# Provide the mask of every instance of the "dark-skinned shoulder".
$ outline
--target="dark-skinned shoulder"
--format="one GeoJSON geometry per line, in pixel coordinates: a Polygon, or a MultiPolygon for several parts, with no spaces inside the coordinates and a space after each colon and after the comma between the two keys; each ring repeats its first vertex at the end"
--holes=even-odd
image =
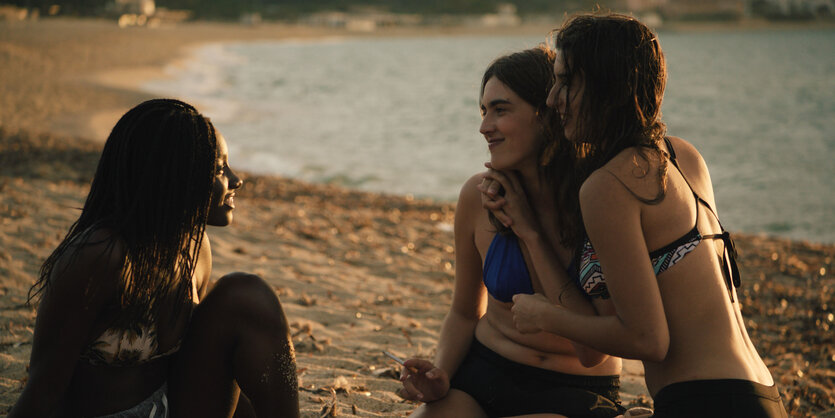
{"type": "Polygon", "coordinates": [[[206,297],[211,286],[210,279],[212,268],[213,258],[212,260],[211,244],[208,232],[204,231],[202,238],[200,250],[197,261],[197,265],[195,271],[195,283],[200,301],[201,300],[206,297]]]}
{"type": "Polygon", "coordinates": [[[106,229],[96,229],[85,240],[72,243],[67,250],[57,261],[49,279],[50,283],[45,293],[51,292],[79,297],[93,303],[102,302],[116,296],[118,292],[119,280],[123,266],[125,255],[124,243],[110,231],[106,229]]]}
{"type": "Polygon", "coordinates": [[[124,256],[124,245],[107,230],[101,229],[73,242],[56,262],[39,304],[32,345],[28,381],[10,416],[54,416],[59,409],[71,381],[83,347],[88,344],[101,312],[118,301],[118,289],[124,256]]]}

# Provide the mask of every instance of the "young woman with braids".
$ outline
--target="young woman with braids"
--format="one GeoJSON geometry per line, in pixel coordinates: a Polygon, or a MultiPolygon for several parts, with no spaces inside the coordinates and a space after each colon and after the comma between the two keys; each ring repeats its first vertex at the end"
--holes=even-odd
{"type": "MultiPolygon", "coordinates": [[[[566,210],[559,219],[563,242],[577,249],[574,270],[578,287],[594,298],[610,298],[616,308],[612,316],[587,315],[558,306],[542,295],[515,295],[512,311],[516,328],[523,334],[549,331],[609,354],[643,361],[647,386],[655,400],[655,417],[786,417],[780,396],[768,370],[746,332],[735,288],[740,285],[733,243],[719,222],[709,174],[703,159],[693,146],[680,138],[666,137],[660,111],[666,78],[665,60],[655,33],[632,17],[611,14],[578,16],[568,20],[556,34],[557,57],[553,69],[557,80],[547,102],[558,110],[568,149],[573,149],[577,164],[565,166],[565,175],[560,176],[560,202],[566,210]]],[[[513,202],[521,198],[503,169],[487,175],[510,191],[503,197],[494,194],[495,185],[486,191],[492,201],[485,203],[506,226],[526,222],[526,214],[513,211],[513,202]]]]}
{"type": "Polygon", "coordinates": [[[194,107],[176,100],[158,99],[141,103],[121,117],[106,141],[90,191],[78,220],[73,224],[63,241],[44,263],[32,296],[40,295],[32,349],[28,381],[9,417],[54,416],[161,417],[172,416],[232,416],[241,390],[252,404],[242,402],[238,417],[254,411],[258,416],[298,416],[297,385],[293,350],[283,309],[271,288],[257,276],[234,272],[209,286],[212,261],[206,225],[224,226],[232,222],[235,192],[243,182],[229,167],[226,141],[194,107]]]}
{"type": "MultiPolygon", "coordinates": [[[[552,70],[554,54],[542,46],[498,58],[487,69],[482,78],[480,104],[483,119],[480,128],[490,151],[492,168],[518,173],[512,186],[527,191],[524,209],[540,228],[520,223],[508,228],[496,222],[482,206],[481,190],[482,174],[473,175],[462,187],[456,210],[454,231],[456,252],[456,270],[452,305],[443,324],[434,363],[420,359],[407,359],[402,374],[403,387],[399,393],[406,399],[426,402],[413,413],[412,417],[483,417],[527,415],[586,417],[613,417],[622,412],[618,395],[621,360],[577,345],[566,339],[550,333],[522,334],[514,327],[510,310],[512,297],[519,293],[544,293],[555,302],[563,292],[562,303],[587,314],[596,314],[595,308],[573,285],[565,273],[560,277],[545,275],[539,266],[568,263],[572,252],[559,244],[559,229],[555,222],[559,208],[554,191],[554,171],[565,154],[558,151],[552,134],[556,118],[546,105],[547,94],[553,82],[552,70]],[[546,257],[553,252],[558,255],[554,258],[546,257]]],[[[608,301],[598,301],[598,309],[608,313],[608,301]]]]}

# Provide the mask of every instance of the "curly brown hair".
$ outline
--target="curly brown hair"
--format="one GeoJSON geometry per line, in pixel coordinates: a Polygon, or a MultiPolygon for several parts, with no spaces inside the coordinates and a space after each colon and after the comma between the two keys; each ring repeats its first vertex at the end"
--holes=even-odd
{"type": "Polygon", "coordinates": [[[647,26],[630,16],[612,13],[592,13],[573,16],[552,34],[557,51],[563,54],[568,80],[578,77],[582,80],[584,89],[578,108],[574,137],[564,145],[572,150],[574,162],[560,167],[561,173],[557,176],[559,201],[563,210],[559,218],[563,244],[578,248],[586,236],[579,207],[579,187],[592,172],[601,167],[625,149],[635,147],[645,161],[652,155],[657,156],[661,162],[657,175],[660,187],[658,195],[651,199],[635,196],[646,203],[655,204],[663,200],[665,194],[666,158],[659,145],[666,133],[666,126],[661,119],[661,107],[667,76],[665,59],[657,37],[647,26]]]}

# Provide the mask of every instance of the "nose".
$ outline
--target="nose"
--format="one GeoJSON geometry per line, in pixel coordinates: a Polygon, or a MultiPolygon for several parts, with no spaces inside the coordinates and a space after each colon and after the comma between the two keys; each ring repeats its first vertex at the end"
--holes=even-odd
{"type": "Polygon", "coordinates": [[[228,171],[229,185],[229,189],[232,190],[237,189],[241,187],[243,183],[243,180],[235,173],[230,168],[228,171]]]}
{"type": "Polygon", "coordinates": [[[482,118],[482,122],[480,126],[479,131],[482,135],[487,135],[494,130],[494,125],[491,119],[487,116],[486,116],[482,118]]]}
{"type": "Polygon", "coordinates": [[[555,108],[557,107],[557,85],[554,85],[549,91],[549,92],[546,99],[546,104],[548,107],[555,108]]]}

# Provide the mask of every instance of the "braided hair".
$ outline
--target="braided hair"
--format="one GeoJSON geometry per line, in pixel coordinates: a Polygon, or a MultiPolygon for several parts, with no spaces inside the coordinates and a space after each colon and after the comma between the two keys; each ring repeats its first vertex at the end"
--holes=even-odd
{"type": "Polygon", "coordinates": [[[155,99],[141,103],[122,116],[113,129],[105,143],[91,187],[79,218],[71,227],[61,243],[45,261],[40,270],[39,278],[30,290],[29,299],[48,291],[59,260],[66,255],[74,258],[83,245],[89,244],[94,231],[105,230],[110,232],[105,252],[111,254],[117,241],[124,249],[119,287],[121,316],[118,322],[133,323],[148,323],[154,319],[162,301],[174,291],[183,302],[193,297],[191,282],[194,273],[207,219],[216,167],[217,139],[212,123],[189,104],[174,99],[155,99]]]}

